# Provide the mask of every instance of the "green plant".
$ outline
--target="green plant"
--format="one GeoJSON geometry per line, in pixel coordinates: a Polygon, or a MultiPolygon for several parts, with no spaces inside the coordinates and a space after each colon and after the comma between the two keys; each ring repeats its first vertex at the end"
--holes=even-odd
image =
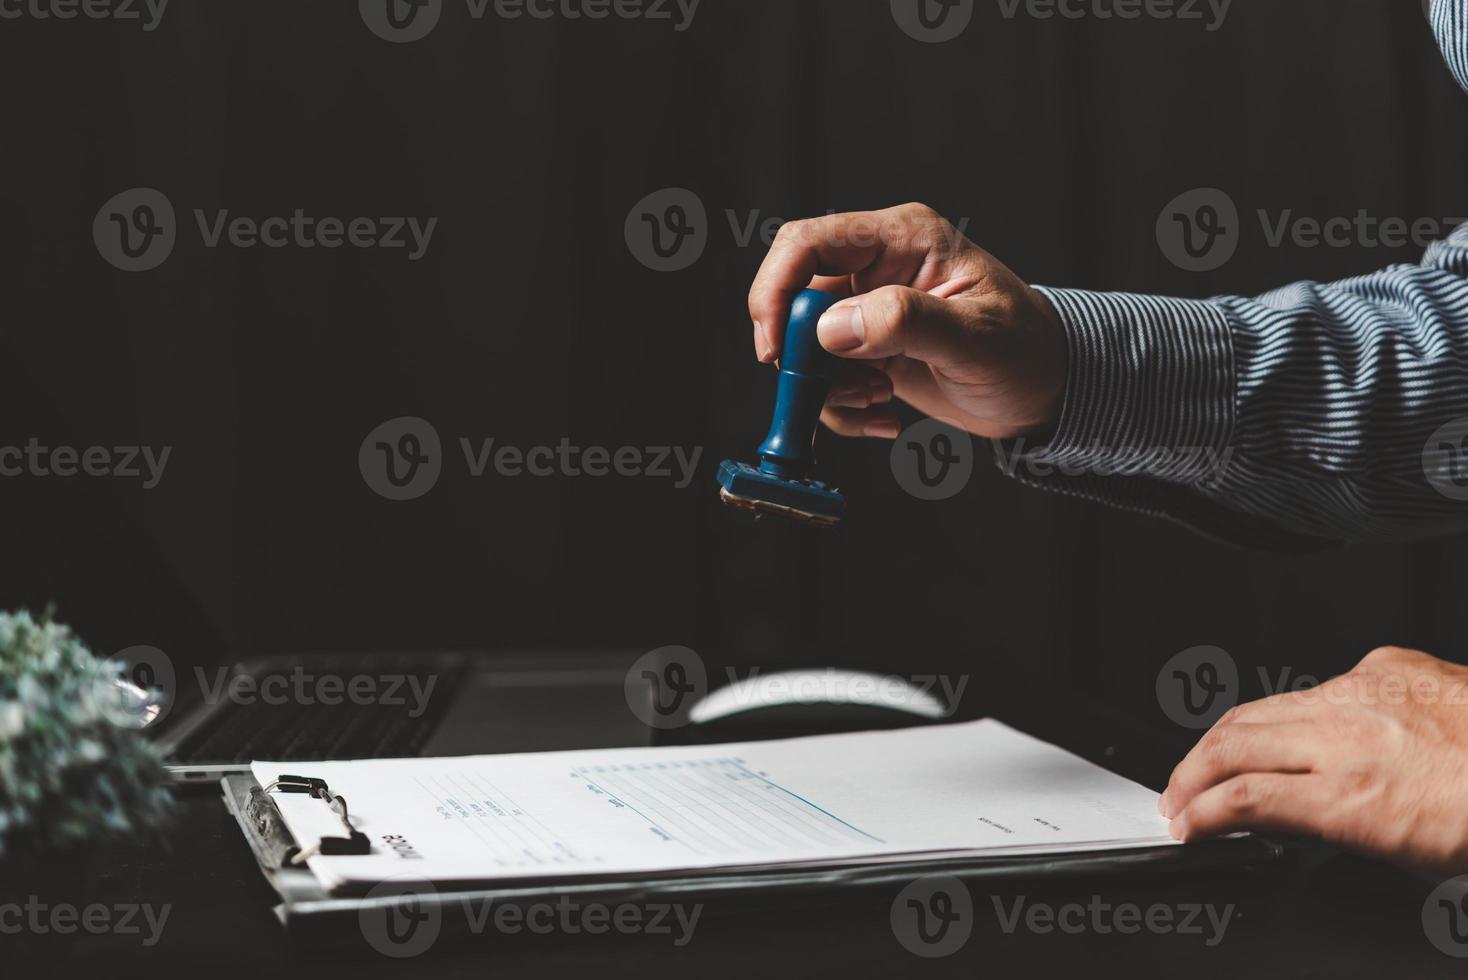
{"type": "Polygon", "coordinates": [[[101,840],[132,836],[162,824],[169,804],[165,772],[158,756],[139,734],[147,702],[129,697],[117,686],[115,669],[95,657],[66,626],[52,622],[49,612],[39,619],[23,612],[0,615],[0,858],[23,850],[37,852],[64,851],[101,840]]]}

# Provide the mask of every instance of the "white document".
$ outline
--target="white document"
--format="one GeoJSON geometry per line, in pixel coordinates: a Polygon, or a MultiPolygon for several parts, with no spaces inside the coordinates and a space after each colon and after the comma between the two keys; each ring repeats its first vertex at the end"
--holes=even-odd
{"type": "MultiPolygon", "coordinates": [[[[308,865],[330,891],[355,889],[405,875],[453,885],[616,875],[668,876],[725,869],[864,864],[909,857],[1060,853],[1175,844],[1157,810],[1157,793],[993,720],[953,725],[715,746],[619,749],[446,758],[316,763],[255,762],[252,773],[263,786],[285,773],[320,778],[349,802],[352,822],[373,841],[371,856],[313,856],[308,865]]],[[[346,833],[338,817],[320,799],[276,792],[272,795],[295,839],[303,844],[346,833]]]]}

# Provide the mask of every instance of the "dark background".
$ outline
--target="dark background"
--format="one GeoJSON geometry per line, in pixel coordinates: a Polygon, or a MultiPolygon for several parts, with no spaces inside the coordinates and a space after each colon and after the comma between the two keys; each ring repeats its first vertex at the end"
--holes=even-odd
{"type": "Polygon", "coordinates": [[[1169,526],[1021,488],[994,471],[984,445],[974,480],[956,500],[925,504],[895,484],[884,444],[823,439],[824,464],[851,501],[847,524],[832,534],[747,520],[718,506],[712,473],[721,457],[750,457],[767,424],[775,375],[754,361],[744,297],[765,246],[737,244],[725,214],[793,217],[922,201],[968,224],[969,234],[1032,282],[1196,296],[1257,292],[1301,278],[1336,278],[1415,258],[1418,250],[1269,248],[1252,219],[1237,257],[1215,274],[1186,274],[1166,262],[1153,235],[1158,212],[1181,191],[1222,187],[1244,212],[1431,217],[1467,214],[1468,102],[1442,64],[1418,4],[1397,0],[1235,0],[1221,31],[1195,21],[1004,18],[996,0],[980,0],[968,32],[948,44],[920,44],[897,28],[886,0],[704,0],[689,31],[646,21],[474,20],[453,0],[425,40],[391,45],[367,31],[354,2],[171,2],[157,31],[109,21],[0,20],[0,277],[0,445],[172,445],[173,457],[157,490],[105,479],[0,479],[0,609],[54,603],[99,651],[155,644],[183,665],[264,651],[694,646],[715,664],[842,663],[983,677],[991,660],[1156,718],[1155,671],[1182,648],[1216,643],[1245,667],[1245,695],[1261,694],[1253,664],[1288,665],[1295,676],[1343,671],[1375,644],[1411,644],[1463,660],[1468,630],[1455,615],[1466,579],[1461,541],[1345,549],[1301,558],[1242,552],[1169,526]],[[703,446],[696,483],[679,491],[667,479],[469,479],[456,446],[461,435],[517,445],[703,446]],[[397,251],[204,248],[192,209],[264,218],[302,208],[311,216],[438,216],[429,255],[415,263],[397,251]],[[374,426],[402,414],[428,418],[445,440],[446,471],[427,497],[397,504],[373,494],[357,469],[357,447],[374,426]],[[624,241],[623,220],[643,196],[670,185],[695,190],[710,212],[710,246],[689,271],[659,274],[637,263],[624,241]],[[163,190],[179,213],[180,242],[160,269],[128,275],[101,260],[91,222],[105,200],[138,185],[163,190]]]}

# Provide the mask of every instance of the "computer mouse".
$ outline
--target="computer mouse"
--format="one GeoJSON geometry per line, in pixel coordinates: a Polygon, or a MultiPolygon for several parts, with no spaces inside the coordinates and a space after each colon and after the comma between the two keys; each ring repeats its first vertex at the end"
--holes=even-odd
{"type": "Polygon", "coordinates": [[[906,727],[942,721],[951,713],[948,705],[932,692],[899,677],[835,669],[815,669],[756,675],[715,690],[691,708],[689,716],[697,741],[736,740],[906,727]]]}

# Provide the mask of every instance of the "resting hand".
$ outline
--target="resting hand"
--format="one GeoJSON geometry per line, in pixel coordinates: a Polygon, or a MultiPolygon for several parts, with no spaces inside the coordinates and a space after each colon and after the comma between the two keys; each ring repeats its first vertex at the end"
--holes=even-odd
{"type": "Polygon", "coordinates": [[[1468,871],[1468,669],[1415,651],[1384,647],[1371,653],[1353,670],[1312,690],[1287,693],[1234,708],[1210,730],[1174,772],[1160,805],[1171,821],[1173,836],[1185,841],[1250,829],[1306,834],[1423,869],[1455,874],[1468,871]]]}

